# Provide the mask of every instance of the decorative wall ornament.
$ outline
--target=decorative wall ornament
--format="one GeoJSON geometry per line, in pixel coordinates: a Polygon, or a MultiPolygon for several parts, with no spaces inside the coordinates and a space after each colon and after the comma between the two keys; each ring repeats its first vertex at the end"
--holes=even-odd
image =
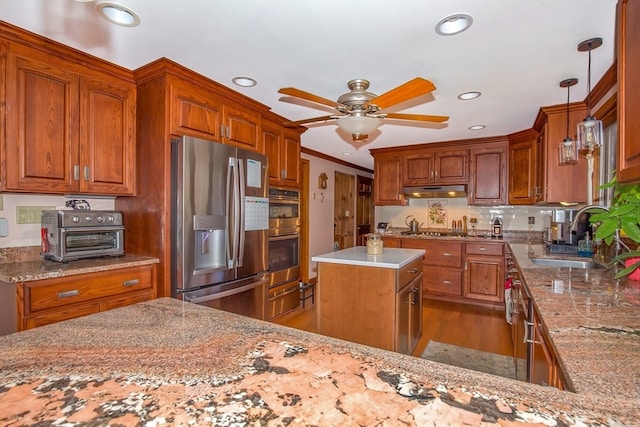
{"type": "Polygon", "coordinates": [[[318,188],[321,189],[327,189],[327,184],[328,178],[327,174],[323,172],[323,173],[320,174],[318,178],[318,188]]]}
{"type": "Polygon", "coordinates": [[[447,228],[448,206],[448,200],[430,200],[428,203],[428,209],[427,213],[428,221],[428,228],[447,228]]]}

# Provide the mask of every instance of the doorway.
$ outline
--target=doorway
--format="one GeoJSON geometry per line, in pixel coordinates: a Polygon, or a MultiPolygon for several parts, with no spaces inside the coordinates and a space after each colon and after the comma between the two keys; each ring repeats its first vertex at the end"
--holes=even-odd
{"type": "Polygon", "coordinates": [[[355,190],[355,176],[338,172],[335,172],[334,203],[334,246],[336,242],[339,249],[343,249],[355,246],[355,215],[354,211],[355,203],[354,188],[355,190]]]}
{"type": "Polygon", "coordinates": [[[373,179],[365,176],[357,175],[357,189],[356,212],[356,224],[357,232],[356,241],[358,246],[366,246],[367,234],[372,233],[374,230],[373,224],[374,220],[374,207],[372,191],[373,183],[373,179]]]}

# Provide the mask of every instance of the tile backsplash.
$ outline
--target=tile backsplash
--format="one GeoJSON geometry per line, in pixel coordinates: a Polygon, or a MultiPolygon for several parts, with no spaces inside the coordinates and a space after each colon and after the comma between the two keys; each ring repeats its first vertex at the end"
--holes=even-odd
{"type": "Polygon", "coordinates": [[[503,230],[520,230],[541,231],[550,225],[550,217],[553,207],[541,206],[468,206],[466,198],[452,198],[450,199],[410,199],[408,206],[379,206],[375,208],[375,222],[390,222],[389,227],[407,227],[405,220],[407,216],[412,215],[416,218],[423,228],[452,228],[452,221],[462,220],[465,215],[470,229],[469,218],[477,218],[477,230],[489,230],[492,221],[497,215],[503,220],[503,230]],[[444,224],[441,223],[444,217],[444,224]]]}

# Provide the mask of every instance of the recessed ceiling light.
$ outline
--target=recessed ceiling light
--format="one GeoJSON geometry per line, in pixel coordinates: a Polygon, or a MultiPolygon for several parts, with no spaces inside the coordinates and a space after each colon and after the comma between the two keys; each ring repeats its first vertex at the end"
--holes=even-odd
{"type": "Polygon", "coordinates": [[[249,77],[243,76],[233,77],[232,82],[235,84],[242,87],[251,87],[256,86],[257,83],[256,80],[249,77]]]}
{"type": "Polygon", "coordinates": [[[447,16],[439,21],[436,26],[436,32],[441,35],[452,35],[460,33],[468,29],[473,23],[473,19],[469,14],[458,13],[447,16]]]}
{"type": "Polygon", "coordinates": [[[129,27],[139,26],[140,22],[140,18],[133,10],[121,4],[110,1],[100,1],[96,6],[99,13],[109,21],[118,25],[129,27]]]}
{"type": "Polygon", "coordinates": [[[470,130],[480,130],[485,128],[487,126],[479,124],[477,125],[473,125],[468,128],[470,130]]]}
{"type": "Polygon", "coordinates": [[[480,96],[481,96],[481,92],[477,91],[468,91],[470,92],[461,93],[457,98],[461,100],[469,100],[477,98],[480,96]]]}

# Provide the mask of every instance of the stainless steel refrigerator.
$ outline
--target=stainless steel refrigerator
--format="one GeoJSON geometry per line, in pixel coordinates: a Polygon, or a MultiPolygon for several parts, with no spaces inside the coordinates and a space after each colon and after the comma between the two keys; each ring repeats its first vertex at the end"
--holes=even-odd
{"type": "Polygon", "coordinates": [[[215,142],[189,137],[183,137],[172,142],[172,274],[173,296],[191,302],[262,319],[264,315],[264,293],[268,277],[268,234],[269,216],[267,159],[264,155],[215,142]]]}

